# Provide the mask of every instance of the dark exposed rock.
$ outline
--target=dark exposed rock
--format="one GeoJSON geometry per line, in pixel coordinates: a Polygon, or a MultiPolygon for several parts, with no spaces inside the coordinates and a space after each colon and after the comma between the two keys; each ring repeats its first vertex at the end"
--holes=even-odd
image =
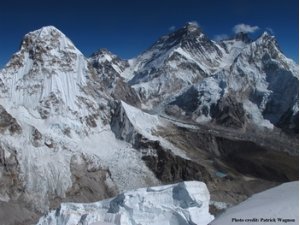
{"type": "Polygon", "coordinates": [[[72,175],[72,187],[69,188],[66,193],[66,198],[58,198],[54,196],[51,202],[51,208],[57,208],[61,202],[70,202],[68,201],[77,202],[91,202],[108,198],[115,196],[118,192],[118,190],[111,178],[110,172],[108,168],[102,167],[93,163],[93,160],[90,159],[91,156],[83,154],[78,155],[74,155],[71,159],[70,168],[72,175]]]}
{"type": "Polygon", "coordinates": [[[295,135],[299,134],[299,113],[298,111],[295,115],[291,108],[286,113],[285,112],[279,120],[279,121],[276,125],[280,128],[285,132],[289,134],[295,135]]]}
{"type": "Polygon", "coordinates": [[[32,131],[32,143],[34,147],[38,147],[42,145],[43,136],[42,135],[38,130],[39,129],[33,128],[32,131]]]}
{"type": "Polygon", "coordinates": [[[1,174],[0,185],[1,189],[0,190],[1,198],[3,198],[9,200],[17,200],[20,196],[22,193],[24,189],[24,185],[25,185],[21,176],[21,171],[18,159],[16,153],[13,149],[11,149],[6,146],[0,146],[0,176],[1,174]]]}
{"type": "Polygon", "coordinates": [[[217,105],[211,109],[211,115],[215,122],[219,125],[226,127],[237,128],[243,128],[246,122],[246,113],[243,107],[243,104],[236,101],[233,97],[227,96],[218,101],[217,105]]]}
{"type": "Polygon", "coordinates": [[[193,85],[192,87],[187,90],[183,95],[178,96],[175,100],[176,101],[171,102],[170,105],[176,105],[185,111],[190,114],[195,111],[198,107],[199,103],[198,98],[199,94],[197,90],[193,85]]]}
{"type": "Polygon", "coordinates": [[[10,133],[11,134],[19,134],[23,131],[22,130],[21,126],[17,123],[16,119],[11,116],[4,108],[4,107],[0,105],[0,132],[5,132],[7,129],[10,133]]]}
{"type": "Polygon", "coordinates": [[[234,37],[235,40],[242,41],[245,43],[251,43],[252,41],[250,37],[249,37],[247,33],[242,32],[238,32],[240,33],[237,33],[234,37]]]}
{"type": "Polygon", "coordinates": [[[212,179],[204,166],[200,165],[195,162],[190,160],[184,159],[171,153],[170,151],[164,150],[162,148],[158,148],[156,152],[157,155],[153,156],[143,156],[143,160],[145,161],[147,166],[154,172],[158,179],[166,183],[172,183],[182,181],[193,180],[197,180],[207,182],[212,179]]]}
{"type": "Polygon", "coordinates": [[[120,78],[118,78],[115,80],[114,89],[111,94],[114,99],[121,100],[129,104],[136,106],[140,106],[140,100],[138,96],[134,90],[125,82],[120,78]]]}
{"type": "Polygon", "coordinates": [[[283,152],[278,152],[270,150],[266,147],[260,146],[254,142],[237,140],[233,140],[217,137],[217,142],[219,151],[223,160],[241,173],[246,175],[250,175],[268,180],[282,182],[286,182],[296,180],[298,179],[298,173],[299,161],[297,157],[288,154],[283,152]]]}
{"type": "Polygon", "coordinates": [[[42,213],[36,212],[31,210],[29,205],[19,201],[14,201],[6,202],[0,201],[0,217],[1,225],[21,225],[32,224],[36,224],[38,220],[42,215],[42,213]]]}
{"type": "Polygon", "coordinates": [[[124,71],[129,65],[127,61],[122,59],[105,49],[100,49],[100,50],[92,54],[89,60],[90,64],[89,65],[90,69],[94,69],[94,73],[93,78],[98,82],[101,87],[105,90],[116,100],[121,100],[135,106],[140,106],[140,100],[138,96],[134,90],[126,83],[120,75],[120,72],[124,71]]]}
{"type": "MultiPolygon", "coordinates": [[[[278,64],[274,63],[271,59],[271,55],[265,54],[263,58],[264,65],[264,69],[266,73],[267,77],[266,78],[269,83],[268,89],[272,91],[272,93],[269,98],[269,100],[263,113],[264,118],[268,119],[275,125],[279,123],[282,127],[284,120],[279,120],[289,111],[290,111],[293,106],[298,100],[298,94],[299,86],[299,82],[297,78],[293,76],[293,75],[289,70],[281,68],[278,64]]],[[[293,120],[289,121],[293,123],[293,120]]],[[[293,126],[297,126],[295,123],[293,126]]]]}
{"type": "Polygon", "coordinates": [[[207,181],[211,179],[211,178],[205,167],[193,161],[175,155],[169,150],[162,147],[159,141],[153,141],[149,140],[135,130],[134,126],[131,123],[127,117],[126,113],[119,102],[115,107],[114,115],[112,117],[111,127],[117,138],[121,139],[133,144],[133,147],[140,151],[144,153],[143,159],[148,167],[154,172],[158,179],[164,182],[168,183],[186,180],[196,180],[207,181]],[[151,155],[147,154],[151,152],[151,155]]]}

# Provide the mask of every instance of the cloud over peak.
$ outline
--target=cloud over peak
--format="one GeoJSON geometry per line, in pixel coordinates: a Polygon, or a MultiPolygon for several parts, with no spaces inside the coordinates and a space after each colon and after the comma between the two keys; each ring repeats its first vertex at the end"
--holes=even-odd
{"type": "Polygon", "coordinates": [[[176,28],[174,25],[172,26],[171,26],[167,29],[171,32],[174,31],[176,28]]]}
{"type": "Polygon", "coordinates": [[[241,32],[246,33],[252,33],[256,32],[259,28],[258,26],[253,26],[241,23],[242,24],[238,24],[233,27],[233,32],[236,33],[236,34],[241,32]]]}
{"type": "Polygon", "coordinates": [[[217,34],[219,35],[215,35],[213,38],[213,40],[218,41],[224,40],[229,38],[229,35],[225,34],[217,34]]]}

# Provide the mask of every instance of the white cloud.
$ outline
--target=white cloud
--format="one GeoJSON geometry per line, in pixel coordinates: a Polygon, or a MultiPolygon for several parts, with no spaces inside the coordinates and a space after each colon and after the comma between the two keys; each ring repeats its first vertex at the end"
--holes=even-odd
{"type": "Polygon", "coordinates": [[[187,23],[193,25],[195,26],[198,26],[199,28],[199,25],[197,21],[191,21],[187,23]]]}
{"type": "Polygon", "coordinates": [[[168,28],[170,29],[167,29],[171,32],[175,30],[176,28],[174,25],[168,28]]]}
{"type": "Polygon", "coordinates": [[[230,38],[229,37],[229,35],[225,34],[217,34],[219,35],[215,35],[213,39],[216,41],[220,41],[226,39],[230,38]]]}
{"type": "Polygon", "coordinates": [[[245,24],[238,24],[233,27],[233,32],[236,33],[241,33],[239,32],[247,33],[251,33],[255,32],[260,28],[257,26],[253,26],[245,24]]]}
{"type": "Polygon", "coordinates": [[[267,26],[266,31],[268,31],[272,36],[274,34],[274,30],[272,28],[268,27],[267,26]]]}

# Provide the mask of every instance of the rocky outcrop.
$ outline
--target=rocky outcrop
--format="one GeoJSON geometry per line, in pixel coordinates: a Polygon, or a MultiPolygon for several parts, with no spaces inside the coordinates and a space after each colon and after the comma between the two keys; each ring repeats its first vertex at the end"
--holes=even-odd
{"type": "Polygon", "coordinates": [[[130,143],[138,150],[143,154],[142,158],[145,162],[149,169],[153,171],[157,178],[164,183],[169,183],[181,181],[192,180],[207,181],[211,180],[211,178],[205,167],[198,163],[194,161],[184,158],[180,156],[176,155],[169,149],[164,148],[158,140],[151,140],[138,131],[138,130],[128,117],[127,112],[123,107],[121,103],[118,103],[115,107],[115,113],[112,119],[111,127],[117,137],[130,143]]]}
{"type": "Polygon", "coordinates": [[[1,176],[0,184],[1,188],[0,193],[0,201],[7,202],[11,201],[15,201],[19,199],[25,188],[25,185],[24,180],[21,174],[21,170],[17,156],[16,151],[2,144],[0,147],[0,178],[1,176]]]}
{"type": "Polygon", "coordinates": [[[188,23],[184,27],[161,38],[147,50],[132,61],[130,68],[126,71],[122,75],[128,79],[128,83],[136,90],[146,107],[151,108],[158,105],[182,90],[190,85],[199,81],[206,77],[218,69],[221,65],[221,61],[224,51],[214,42],[207,37],[195,23],[188,23]]]}
{"type": "MultiPolygon", "coordinates": [[[[257,185],[262,181],[262,187],[273,185],[273,181],[279,182],[298,179],[298,142],[295,136],[288,137],[275,126],[290,134],[295,134],[298,129],[298,67],[281,53],[274,38],[265,33],[255,41],[250,41],[242,34],[231,40],[226,40],[219,43],[209,40],[196,24],[190,23],[184,27],[160,39],[149,49],[135,59],[125,61],[105,50],[100,51],[87,60],[66,36],[52,25],[25,35],[20,49],[0,72],[1,105],[0,110],[0,208],[0,220],[9,225],[34,223],[38,214],[44,213],[64,201],[87,202],[110,197],[123,190],[187,180],[206,181],[215,199],[236,203],[258,190],[257,185]],[[5,215],[13,208],[23,216],[13,219],[11,214],[5,215]],[[167,111],[172,117],[164,115],[162,111],[167,111]]],[[[105,203],[105,214],[108,210],[116,220],[120,219],[117,214],[123,208],[127,219],[131,221],[133,207],[125,208],[125,195],[120,194],[116,199],[105,203]]],[[[191,219],[184,220],[186,202],[182,203],[179,197],[186,196],[186,192],[175,188],[171,201],[178,201],[183,214],[172,211],[170,223],[189,224],[191,219]]],[[[78,206],[70,204],[77,211],[75,223],[85,223],[96,214],[90,207],[87,213],[79,214],[90,205],[78,206]]],[[[73,223],[71,217],[59,209],[50,215],[50,219],[61,215],[64,222],[73,223]]]]}
{"type": "Polygon", "coordinates": [[[299,112],[296,112],[295,114],[294,110],[290,109],[288,109],[282,116],[279,120],[277,124],[277,126],[283,130],[285,132],[289,134],[296,134],[296,137],[298,133],[299,135],[299,112]]]}
{"type": "Polygon", "coordinates": [[[23,131],[22,130],[21,126],[17,123],[16,119],[11,116],[4,108],[4,107],[0,105],[0,132],[3,133],[8,130],[11,135],[15,134],[19,134],[23,131]]]}
{"type": "Polygon", "coordinates": [[[228,96],[228,97],[223,98],[219,101],[218,101],[217,105],[213,107],[211,114],[211,116],[216,124],[226,127],[233,128],[243,128],[245,125],[247,120],[246,117],[246,113],[243,107],[243,104],[238,102],[232,97],[228,96]]]}
{"type": "Polygon", "coordinates": [[[210,175],[205,167],[191,160],[184,159],[171,153],[171,152],[163,149],[159,146],[154,146],[156,150],[156,154],[143,156],[143,160],[145,161],[147,166],[154,172],[158,179],[166,183],[172,183],[182,181],[196,180],[205,182],[206,183],[212,180],[210,175]]]}
{"type": "Polygon", "coordinates": [[[97,156],[82,154],[78,155],[73,155],[70,162],[70,169],[72,176],[72,185],[66,192],[66,197],[62,199],[54,196],[50,206],[52,208],[57,208],[61,202],[78,202],[85,203],[92,202],[96,200],[100,200],[112,197],[118,193],[118,189],[111,177],[111,174],[108,168],[101,166],[101,162],[97,162],[97,156]]]}
{"type": "Polygon", "coordinates": [[[232,127],[241,128],[249,125],[251,126],[264,127],[271,129],[275,126],[290,134],[297,132],[293,127],[297,127],[298,101],[298,69],[295,63],[282,54],[274,37],[266,33],[254,41],[248,41],[241,35],[232,40],[223,41],[224,48],[229,55],[235,55],[233,60],[225,67],[194,84],[175,97],[175,100],[169,101],[165,110],[170,115],[180,118],[189,119],[199,123],[206,122],[214,122],[225,127],[232,127]],[[231,53],[230,48],[234,48],[236,44],[240,54],[231,53]]]}
{"type": "Polygon", "coordinates": [[[95,71],[93,78],[98,82],[98,86],[105,91],[115,99],[117,100],[121,100],[135,106],[140,107],[140,100],[137,94],[124,80],[120,74],[130,66],[127,61],[121,59],[117,56],[105,49],[100,49],[100,50],[92,54],[90,58],[89,57],[90,68],[92,67],[95,71]]]}

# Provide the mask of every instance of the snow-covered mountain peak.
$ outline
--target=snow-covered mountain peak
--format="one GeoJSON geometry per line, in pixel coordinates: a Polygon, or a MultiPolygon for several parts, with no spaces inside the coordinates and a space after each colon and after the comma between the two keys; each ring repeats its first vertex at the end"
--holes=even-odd
{"type": "Polygon", "coordinates": [[[42,38],[44,37],[51,36],[57,36],[55,35],[65,36],[59,29],[54,26],[50,25],[49,26],[45,26],[39,29],[28,33],[28,35],[31,35],[35,36],[37,35],[42,38]]]}
{"type": "Polygon", "coordinates": [[[196,32],[201,31],[199,25],[195,22],[189,22],[184,26],[184,30],[185,29],[190,32],[191,32],[198,31],[196,32]]]}
{"type": "Polygon", "coordinates": [[[158,49],[162,50],[166,50],[170,49],[175,46],[179,46],[183,44],[183,43],[187,41],[192,40],[196,41],[196,39],[202,38],[206,38],[205,34],[201,31],[200,27],[197,24],[193,22],[189,22],[184,26],[168,34],[163,36],[156,42],[147,50],[145,51],[147,52],[150,50],[158,49]]]}
{"type": "MultiPolygon", "coordinates": [[[[67,118],[71,120],[69,121],[62,119],[61,123],[70,126],[76,125],[81,129],[82,124],[86,124],[84,118],[90,118],[91,114],[96,114],[99,109],[98,102],[103,101],[99,97],[96,99],[87,92],[92,92],[93,88],[92,72],[85,57],[62,32],[52,26],[48,26],[26,34],[23,40],[19,51],[15,53],[4,69],[0,71],[1,79],[2,84],[0,88],[2,92],[1,101],[7,110],[19,120],[19,116],[15,114],[19,112],[20,108],[29,113],[28,121],[32,124],[35,119],[47,119],[48,126],[58,122],[58,118],[67,118]],[[80,119],[81,123],[77,123],[80,119]]],[[[104,97],[99,89],[97,96],[104,97]]]]}
{"type": "Polygon", "coordinates": [[[261,37],[264,38],[268,38],[273,37],[274,38],[274,36],[272,36],[269,32],[265,31],[261,34],[260,38],[261,37]]]}
{"type": "Polygon", "coordinates": [[[90,62],[100,75],[107,76],[119,77],[120,75],[129,65],[127,61],[122,59],[108,50],[103,48],[102,48],[92,54],[88,60],[90,62]]]}
{"type": "Polygon", "coordinates": [[[186,39],[190,39],[197,38],[201,37],[201,38],[205,37],[205,35],[200,28],[198,24],[193,22],[190,22],[186,24],[186,25],[170,34],[170,36],[174,36],[173,35],[178,39],[182,39],[178,41],[182,41],[186,39]]]}
{"type": "Polygon", "coordinates": [[[99,57],[106,55],[113,55],[113,53],[109,51],[109,50],[105,48],[102,48],[100,49],[95,52],[91,54],[90,58],[99,57]]]}
{"type": "Polygon", "coordinates": [[[123,60],[116,55],[109,51],[108,49],[102,48],[95,52],[90,56],[90,60],[94,62],[96,61],[100,63],[104,62],[108,62],[109,63],[113,61],[115,62],[117,61],[125,63],[127,61],[123,60]]]}
{"type": "Polygon", "coordinates": [[[122,76],[129,80],[129,84],[135,88],[139,94],[141,99],[154,100],[154,105],[159,102],[170,94],[215,72],[223,67],[222,59],[225,53],[224,49],[216,43],[212,41],[202,32],[197,24],[193,23],[188,23],[187,25],[161,38],[148,49],[131,62],[130,68],[122,76]]]}
{"type": "Polygon", "coordinates": [[[271,65],[272,64],[277,64],[282,68],[286,70],[288,70],[294,75],[292,76],[298,77],[298,75],[299,71],[298,66],[293,60],[286,57],[281,50],[275,36],[271,35],[267,32],[266,31],[254,41],[245,49],[244,53],[253,55],[251,56],[260,60],[265,64],[271,65]]]}
{"type": "Polygon", "coordinates": [[[21,49],[28,50],[29,50],[31,55],[32,55],[37,52],[48,52],[56,53],[52,51],[66,51],[76,53],[80,53],[80,52],[68,38],[59,30],[53,26],[47,26],[34,31],[30,32],[26,34],[22,42],[21,49]]]}
{"type": "Polygon", "coordinates": [[[274,36],[270,34],[266,31],[264,31],[257,39],[257,41],[266,42],[273,41],[271,42],[276,42],[276,40],[275,36],[274,36]]]}

